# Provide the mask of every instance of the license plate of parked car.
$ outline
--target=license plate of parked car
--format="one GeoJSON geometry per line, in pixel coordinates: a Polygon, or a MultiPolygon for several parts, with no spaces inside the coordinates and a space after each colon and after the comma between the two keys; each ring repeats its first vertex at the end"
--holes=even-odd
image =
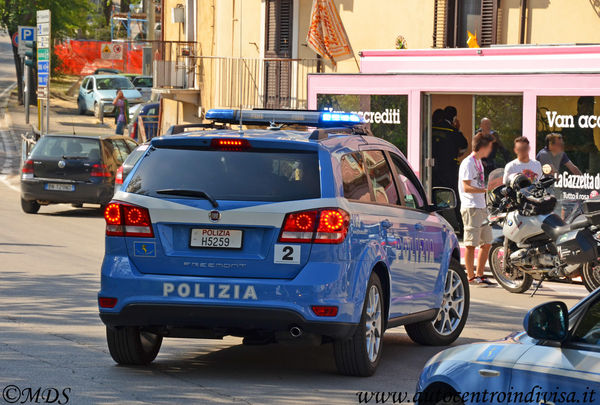
{"type": "Polygon", "coordinates": [[[238,249],[242,247],[242,239],[243,231],[239,230],[202,228],[195,229],[192,229],[191,234],[190,247],[211,248],[236,248],[238,249]]]}
{"type": "Polygon", "coordinates": [[[45,185],[45,189],[51,191],[68,191],[70,192],[75,190],[75,186],[71,184],[46,183],[48,184],[45,185]]]}

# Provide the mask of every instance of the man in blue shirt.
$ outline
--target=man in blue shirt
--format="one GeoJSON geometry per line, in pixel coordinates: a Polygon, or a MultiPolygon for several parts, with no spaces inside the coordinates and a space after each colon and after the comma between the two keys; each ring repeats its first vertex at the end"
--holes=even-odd
{"type": "Polygon", "coordinates": [[[537,153],[536,159],[541,163],[542,167],[547,164],[552,168],[552,174],[558,173],[561,167],[564,166],[573,174],[577,175],[581,175],[581,171],[579,169],[568,157],[564,151],[564,142],[561,134],[555,133],[549,133],[545,139],[545,147],[537,153]]]}

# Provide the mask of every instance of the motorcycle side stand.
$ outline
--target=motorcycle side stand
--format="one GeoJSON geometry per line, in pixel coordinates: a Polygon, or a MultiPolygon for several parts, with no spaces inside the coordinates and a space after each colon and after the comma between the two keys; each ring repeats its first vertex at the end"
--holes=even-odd
{"type": "Polygon", "coordinates": [[[533,297],[541,286],[544,280],[547,278],[545,274],[544,274],[540,280],[537,284],[534,290],[530,296],[531,297],[533,297]]]}

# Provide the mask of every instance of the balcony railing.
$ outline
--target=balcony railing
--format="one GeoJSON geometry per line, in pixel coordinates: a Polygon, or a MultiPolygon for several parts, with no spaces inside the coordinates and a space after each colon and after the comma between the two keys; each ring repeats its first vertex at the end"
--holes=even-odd
{"type": "Polygon", "coordinates": [[[156,41],[152,43],[154,87],[161,88],[195,88],[196,84],[195,80],[196,64],[194,57],[198,48],[197,42],[173,41],[156,41]]]}
{"type": "Polygon", "coordinates": [[[206,107],[276,108],[303,109],[307,107],[307,75],[319,71],[319,59],[256,58],[241,58],[202,56],[197,58],[197,68],[196,77],[204,93],[210,95],[208,99],[203,97],[206,107]]]}
{"type": "Polygon", "coordinates": [[[155,87],[166,89],[199,89],[203,108],[223,107],[262,108],[279,108],[302,109],[307,107],[307,74],[318,72],[320,64],[319,59],[261,58],[246,58],[207,56],[197,56],[198,44],[193,42],[162,41],[153,43],[153,70],[155,87]]]}

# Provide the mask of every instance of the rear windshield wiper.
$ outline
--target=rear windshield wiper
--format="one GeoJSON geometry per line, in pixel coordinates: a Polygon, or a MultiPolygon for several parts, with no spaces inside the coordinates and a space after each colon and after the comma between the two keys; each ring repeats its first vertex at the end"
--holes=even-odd
{"type": "Polygon", "coordinates": [[[201,190],[177,189],[163,189],[155,191],[158,194],[173,195],[178,196],[195,197],[199,197],[203,198],[207,200],[211,203],[214,208],[218,208],[218,202],[211,196],[207,193],[201,190]]]}
{"type": "Polygon", "coordinates": [[[80,160],[87,159],[88,159],[88,156],[75,156],[63,155],[62,158],[64,159],[71,160],[75,160],[82,159],[80,160]]]}

